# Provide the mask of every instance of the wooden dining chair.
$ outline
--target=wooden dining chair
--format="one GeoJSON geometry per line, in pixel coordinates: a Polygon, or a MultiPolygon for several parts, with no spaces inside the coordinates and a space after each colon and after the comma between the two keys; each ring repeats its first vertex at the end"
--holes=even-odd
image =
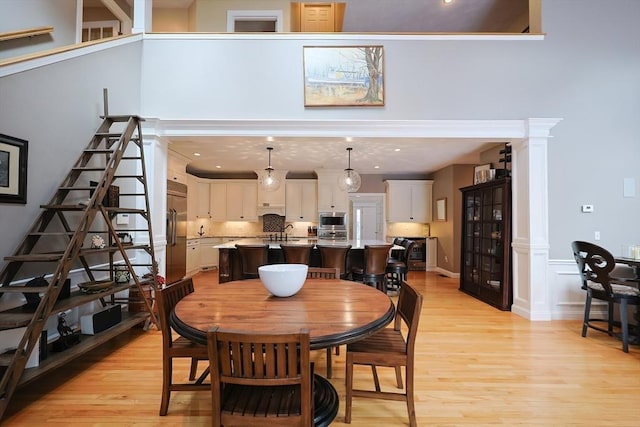
{"type": "Polygon", "coordinates": [[[310,359],[310,339],[308,330],[302,329],[298,333],[284,334],[256,334],[226,331],[214,327],[207,332],[208,353],[211,369],[211,394],[213,426],[261,426],[268,425],[309,427],[313,425],[313,374],[310,359]]]}
{"type": "Polygon", "coordinates": [[[614,321],[613,317],[614,303],[619,304],[620,327],[622,334],[623,351],[628,353],[629,336],[628,313],[628,305],[640,306],[640,290],[636,279],[613,277],[612,273],[616,267],[615,259],[611,253],[604,248],[588,242],[580,241],[573,241],[572,246],[573,253],[582,279],[582,289],[586,291],[586,298],[582,332],[582,337],[586,337],[588,328],[590,328],[613,335],[614,321]],[[594,319],[590,318],[591,303],[593,298],[607,302],[608,310],[607,319],[594,319]],[[602,328],[596,323],[601,321],[607,323],[607,329],[602,328]]]}
{"type": "Polygon", "coordinates": [[[181,336],[174,339],[170,322],[170,313],[179,301],[186,296],[194,292],[193,279],[187,278],[170,284],[156,292],[156,302],[158,306],[160,327],[162,334],[162,350],[163,370],[162,374],[163,382],[161,404],[159,413],[162,417],[167,414],[171,391],[183,391],[208,390],[211,386],[202,382],[209,371],[208,367],[195,381],[198,360],[208,360],[207,348],[203,345],[197,344],[181,336]],[[177,358],[191,358],[191,364],[189,377],[190,383],[173,383],[173,360],[177,358]]]}
{"type": "MultiPolygon", "coordinates": [[[[335,268],[327,267],[308,267],[307,278],[320,279],[340,279],[340,269],[336,267],[335,268]]],[[[327,378],[330,379],[332,378],[332,347],[328,347],[326,350],[326,360],[327,366],[326,368],[327,378]]],[[[339,346],[334,346],[335,354],[339,356],[339,346]]]]}
{"type": "Polygon", "coordinates": [[[379,398],[389,400],[404,400],[407,404],[410,426],[417,426],[414,401],[414,375],[415,343],[423,297],[405,281],[401,284],[394,323],[393,327],[385,328],[364,339],[347,345],[346,366],[346,394],[345,423],[351,423],[352,401],[353,397],[379,398]],[[398,389],[403,389],[401,367],[405,366],[405,378],[406,386],[402,393],[382,391],[380,386],[376,366],[394,367],[398,389]],[[353,365],[369,365],[372,369],[375,391],[358,389],[353,389],[353,365]],[[406,338],[402,335],[403,322],[407,330],[406,338]]]}
{"type": "Polygon", "coordinates": [[[328,279],[340,279],[340,269],[336,267],[337,268],[327,267],[308,267],[307,278],[328,279]]]}

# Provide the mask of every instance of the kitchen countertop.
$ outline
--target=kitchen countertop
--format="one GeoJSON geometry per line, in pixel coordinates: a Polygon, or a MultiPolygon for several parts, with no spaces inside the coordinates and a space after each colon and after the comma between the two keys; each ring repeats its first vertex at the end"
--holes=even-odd
{"type": "MultiPolygon", "coordinates": [[[[287,240],[278,241],[260,238],[245,238],[227,242],[214,246],[215,248],[222,249],[235,249],[235,244],[245,245],[268,244],[270,249],[279,249],[281,243],[295,245],[297,244],[302,245],[312,244],[314,245],[318,244],[332,246],[342,246],[351,244],[352,249],[364,249],[365,245],[389,244],[387,242],[376,240],[350,240],[344,241],[326,240],[314,238],[300,238],[294,237],[287,240]]],[[[404,249],[402,246],[394,245],[391,249],[404,249]]]]}

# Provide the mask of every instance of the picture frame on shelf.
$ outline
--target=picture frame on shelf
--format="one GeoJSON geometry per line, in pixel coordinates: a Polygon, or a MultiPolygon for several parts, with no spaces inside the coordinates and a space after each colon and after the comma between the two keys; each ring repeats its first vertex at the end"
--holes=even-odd
{"type": "Polygon", "coordinates": [[[474,167],[474,185],[486,182],[492,179],[490,176],[491,166],[491,162],[486,164],[478,165],[474,167]]]}
{"type": "Polygon", "coordinates": [[[303,46],[304,95],[304,107],[379,106],[385,106],[384,85],[384,55],[383,46],[379,45],[369,46],[303,46]]]}
{"type": "Polygon", "coordinates": [[[435,221],[441,221],[445,222],[447,220],[446,209],[446,205],[447,199],[445,198],[440,198],[436,200],[436,212],[435,221]]]}
{"type": "Polygon", "coordinates": [[[27,200],[27,189],[28,141],[3,134],[0,134],[0,203],[11,203],[26,204],[27,200]]]}

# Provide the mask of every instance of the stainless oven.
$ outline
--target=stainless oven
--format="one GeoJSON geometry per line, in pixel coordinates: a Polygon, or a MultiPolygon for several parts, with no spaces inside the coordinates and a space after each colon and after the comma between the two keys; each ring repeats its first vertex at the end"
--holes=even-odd
{"type": "Polygon", "coordinates": [[[346,212],[323,211],[325,212],[319,212],[318,227],[318,239],[347,240],[347,216],[346,212]]]}

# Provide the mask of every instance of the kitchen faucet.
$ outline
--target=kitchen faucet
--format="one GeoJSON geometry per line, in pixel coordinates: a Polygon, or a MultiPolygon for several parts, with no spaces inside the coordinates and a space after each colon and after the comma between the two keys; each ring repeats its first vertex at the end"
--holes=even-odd
{"type": "Polygon", "coordinates": [[[287,238],[286,231],[288,228],[292,228],[293,230],[294,226],[290,223],[289,223],[282,229],[280,233],[280,237],[279,240],[282,241],[283,239],[283,233],[284,235],[285,241],[287,238]]]}

